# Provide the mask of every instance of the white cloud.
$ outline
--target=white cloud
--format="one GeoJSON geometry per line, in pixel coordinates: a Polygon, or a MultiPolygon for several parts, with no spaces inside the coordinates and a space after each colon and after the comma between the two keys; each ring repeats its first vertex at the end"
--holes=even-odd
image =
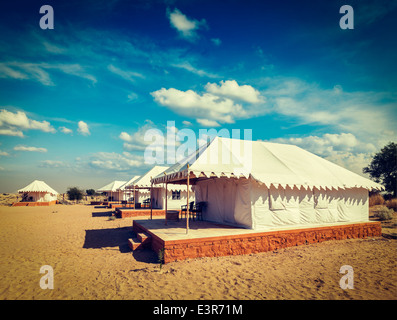
{"type": "Polygon", "coordinates": [[[190,19],[180,11],[176,9],[172,12],[168,11],[167,14],[170,21],[171,26],[177,30],[182,37],[189,40],[194,40],[197,36],[197,30],[201,28],[206,28],[207,26],[205,19],[203,19],[200,21],[194,19],[190,19]]]}
{"type": "Polygon", "coordinates": [[[216,46],[220,46],[222,42],[219,38],[211,38],[211,40],[216,46]]]}
{"type": "Polygon", "coordinates": [[[220,125],[217,121],[213,120],[205,119],[196,119],[197,123],[198,123],[205,127],[219,127],[220,125]]]}
{"type": "Polygon", "coordinates": [[[154,126],[154,125],[151,121],[147,121],[147,123],[141,127],[135,132],[131,134],[124,132],[120,132],[119,138],[124,141],[123,146],[125,150],[132,151],[145,151],[150,145],[150,148],[164,147],[164,135],[161,130],[154,126]],[[152,141],[157,141],[160,146],[155,145],[152,141]],[[146,137],[149,132],[151,140],[149,141],[147,137],[146,137]]]}
{"type": "Polygon", "coordinates": [[[33,80],[37,81],[46,86],[54,86],[55,84],[51,79],[50,75],[46,70],[55,70],[62,71],[63,73],[72,75],[80,77],[89,80],[93,83],[97,82],[96,78],[92,75],[86,72],[82,66],[78,64],[60,64],[38,63],[20,62],[13,61],[9,62],[0,63],[0,78],[11,78],[21,80],[33,80]]]}
{"type": "Polygon", "coordinates": [[[48,151],[46,150],[48,149],[39,147],[25,146],[19,145],[14,147],[14,150],[19,151],[37,152],[44,153],[48,151]]]}
{"type": "Polygon", "coordinates": [[[300,124],[318,124],[330,126],[341,131],[347,131],[357,135],[376,136],[382,130],[395,131],[395,117],[391,112],[397,107],[395,103],[391,102],[393,98],[390,94],[379,92],[346,92],[340,85],[336,85],[331,89],[321,89],[315,84],[310,84],[300,80],[280,77],[281,78],[267,78],[264,81],[268,88],[262,92],[267,98],[269,107],[273,112],[297,119],[300,124]]]}
{"type": "Polygon", "coordinates": [[[15,136],[22,137],[20,138],[24,137],[24,135],[22,131],[13,129],[0,129],[0,135],[15,136]]]}
{"type": "Polygon", "coordinates": [[[249,85],[240,85],[234,80],[230,80],[226,81],[221,81],[219,86],[215,83],[209,83],[204,87],[208,92],[218,96],[229,97],[227,98],[235,99],[255,104],[256,103],[264,102],[264,97],[261,96],[260,92],[249,85]]]}
{"type": "Polygon", "coordinates": [[[362,168],[370,163],[371,155],[376,151],[376,147],[373,144],[359,141],[352,133],[342,133],[338,134],[324,134],[320,136],[293,137],[289,138],[279,138],[271,140],[271,142],[283,143],[296,145],[308,151],[323,157],[328,160],[344,167],[358,174],[362,175],[362,168]]]}
{"type": "Polygon", "coordinates": [[[216,78],[219,76],[201,69],[198,69],[192,66],[190,62],[185,62],[187,61],[179,63],[171,64],[172,67],[183,69],[188,71],[194,74],[198,75],[202,77],[216,78]]]}
{"type": "Polygon", "coordinates": [[[78,130],[77,130],[80,134],[84,135],[88,135],[92,134],[90,133],[88,125],[83,121],[79,121],[78,124],[78,130]]]}
{"type": "Polygon", "coordinates": [[[29,119],[25,113],[21,111],[17,111],[16,113],[11,112],[3,108],[0,112],[0,134],[5,135],[16,136],[23,137],[23,132],[20,130],[39,130],[45,132],[49,132],[53,133],[57,131],[52,127],[50,123],[46,121],[38,121],[29,119]]]}
{"type": "Polygon", "coordinates": [[[42,160],[39,166],[39,167],[46,168],[61,168],[70,167],[70,165],[62,161],[54,160],[44,160],[43,162],[42,160]]]}
{"type": "Polygon", "coordinates": [[[53,86],[54,84],[50,78],[50,75],[43,68],[40,64],[20,62],[8,62],[6,63],[0,63],[0,77],[5,78],[11,78],[21,80],[34,80],[39,82],[44,85],[49,86],[53,86]]]}
{"type": "Polygon", "coordinates": [[[136,93],[132,92],[127,96],[128,100],[126,101],[130,102],[135,100],[138,99],[138,95],[136,93]]]}
{"type": "Polygon", "coordinates": [[[145,78],[142,74],[135,72],[131,71],[123,70],[114,66],[115,65],[110,64],[109,66],[108,64],[108,70],[124,79],[125,80],[132,82],[135,82],[136,78],[145,78]]]}
{"type": "Polygon", "coordinates": [[[98,152],[90,157],[88,165],[97,169],[117,171],[127,171],[133,168],[140,167],[143,162],[141,156],[137,156],[132,154],[128,152],[124,152],[120,154],[114,152],[110,153],[106,152],[98,152]]]}
{"type": "Polygon", "coordinates": [[[74,131],[70,129],[62,126],[63,127],[59,127],[59,128],[61,131],[62,132],[66,134],[72,134],[73,132],[74,131]]]}
{"type": "Polygon", "coordinates": [[[9,154],[7,152],[3,151],[0,150],[0,156],[9,156],[9,154]]]}
{"type": "Polygon", "coordinates": [[[265,114],[266,110],[260,103],[265,100],[256,89],[247,85],[240,86],[234,81],[223,82],[219,85],[208,83],[204,88],[208,91],[200,94],[192,90],[183,91],[173,88],[167,89],[163,88],[151,93],[157,103],[168,108],[181,115],[194,118],[203,125],[219,126],[219,123],[234,123],[236,119],[244,119],[261,114],[265,114]]]}
{"type": "Polygon", "coordinates": [[[183,125],[188,126],[192,126],[192,123],[189,121],[184,120],[183,122],[182,120],[183,125]]]}

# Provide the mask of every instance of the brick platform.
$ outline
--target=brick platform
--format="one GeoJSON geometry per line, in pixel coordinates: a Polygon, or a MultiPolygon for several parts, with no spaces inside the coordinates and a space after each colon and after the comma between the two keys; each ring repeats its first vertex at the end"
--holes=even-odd
{"type": "MultiPolygon", "coordinates": [[[[115,215],[120,218],[132,217],[136,217],[149,216],[150,218],[150,209],[144,208],[139,209],[121,208],[116,208],[115,211],[115,215]]],[[[152,215],[155,216],[165,216],[165,210],[161,209],[153,209],[152,211],[152,215]]]]}
{"type": "Polygon", "coordinates": [[[21,206],[30,206],[28,207],[35,206],[49,206],[57,204],[57,200],[53,200],[55,201],[45,202],[17,202],[12,204],[12,206],[18,207],[21,206]]]}
{"type": "MultiPolygon", "coordinates": [[[[153,229],[149,228],[150,223],[146,221],[139,222],[135,220],[133,222],[133,229],[136,234],[141,233],[150,235],[151,239],[151,248],[156,252],[164,248],[164,263],[183,260],[191,258],[249,254],[276,250],[282,248],[332,240],[338,240],[358,238],[376,237],[381,236],[381,226],[380,222],[370,222],[356,223],[341,225],[324,226],[313,228],[305,228],[263,232],[255,232],[252,230],[246,230],[236,229],[236,234],[227,234],[219,236],[198,237],[193,235],[189,238],[189,235],[179,236],[182,239],[168,240],[166,234],[160,236],[156,225],[153,229]]],[[[208,229],[208,234],[215,234],[216,224],[213,229],[208,229]]]]}

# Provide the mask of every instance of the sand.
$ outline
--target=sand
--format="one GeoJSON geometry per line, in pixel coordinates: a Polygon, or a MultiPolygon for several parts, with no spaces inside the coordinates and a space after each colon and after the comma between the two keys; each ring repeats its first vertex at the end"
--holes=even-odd
{"type": "MultiPolygon", "coordinates": [[[[132,218],[109,220],[109,210],[86,205],[57,205],[48,207],[0,207],[0,299],[126,299],[130,300],[145,299],[256,299],[397,299],[397,262],[396,255],[397,241],[394,237],[332,241],[251,255],[195,259],[163,265],[161,271],[156,254],[149,250],[131,252],[127,244],[132,232],[132,218]],[[42,276],[39,271],[42,265],[51,265],[54,271],[54,289],[41,290],[39,283],[42,276]],[[342,276],[339,272],[341,265],[351,265],[354,271],[354,289],[340,289],[339,282],[342,276]]],[[[388,225],[395,235],[396,219],[388,225]]]]}

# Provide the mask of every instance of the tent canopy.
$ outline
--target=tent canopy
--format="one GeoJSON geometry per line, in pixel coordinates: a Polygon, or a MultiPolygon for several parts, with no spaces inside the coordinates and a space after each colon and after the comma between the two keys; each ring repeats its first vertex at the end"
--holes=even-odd
{"type": "Polygon", "coordinates": [[[123,185],[119,187],[119,191],[120,190],[124,191],[126,188],[126,187],[131,186],[133,186],[135,181],[139,179],[142,176],[135,176],[132,178],[124,184],[123,185]]]}
{"type": "Polygon", "coordinates": [[[23,188],[18,190],[19,193],[34,192],[44,192],[49,193],[53,195],[58,195],[58,192],[53,189],[49,186],[43,181],[37,180],[32,181],[30,184],[23,188]]]}
{"type": "Polygon", "coordinates": [[[98,189],[97,190],[97,191],[102,192],[115,192],[122,186],[127,182],[125,181],[114,181],[98,189]]]}
{"type": "Polygon", "coordinates": [[[215,177],[251,178],[264,185],[278,187],[302,187],[306,189],[320,188],[325,189],[364,188],[369,190],[374,189],[382,190],[383,186],[309,152],[294,145],[253,141],[216,137],[208,143],[200,147],[192,154],[169,168],[166,173],[158,175],[152,179],[154,184],[167,182],[178,183],[185,183],[188,173],[187,165],[189,164],[190,177],[194,183],[200,180],[215,177]]]}
{"type": "Polygon", "coordinates": [[[151,179],[156,176],[162,174],[164,174],[162,173],[170,167],[166,166],[154,166],[154,167],[141,176],[137,179],[132,182],[132,183],[128,185],[132,187],[132,186],[144,188],[150,188],[151,186],[151,179]]]}

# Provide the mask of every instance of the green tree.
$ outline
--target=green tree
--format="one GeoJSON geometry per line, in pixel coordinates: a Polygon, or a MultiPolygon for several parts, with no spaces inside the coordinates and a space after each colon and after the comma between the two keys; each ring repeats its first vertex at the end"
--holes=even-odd
{"type": "Polygon", "coordinates": [[[370,176],[375,182],[383,184],[387,192],[393,193],[393,197],[397,197],[397,143],[390,142],[377,153],[374,156],[371,162],[367,167],[363,168],[363,173],[369,173],[370,176]]]}
{"type": "Polygon", "coordinates": [[[86,189],[86,194],[90,196],[92,196],[96,194],[95,190],[93,189],[88,189],[87,191],[86,189]]]}
{"type": "Polygon", "coordinates": [[[67,191],[68,196],[69,200],[82,200],[84,194],[83,190],[81,190],[77,187],[69,187],[67,191]]]}

